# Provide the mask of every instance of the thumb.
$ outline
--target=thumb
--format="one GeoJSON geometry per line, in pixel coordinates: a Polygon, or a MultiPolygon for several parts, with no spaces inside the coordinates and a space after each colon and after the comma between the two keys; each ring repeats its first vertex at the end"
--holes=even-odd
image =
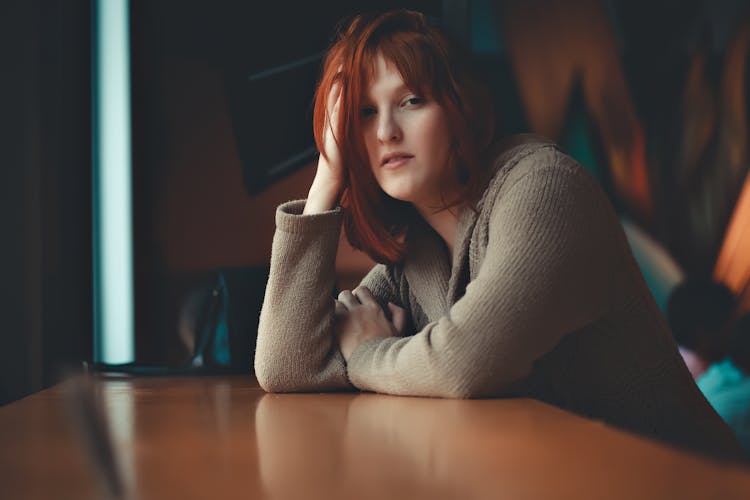
{"type": "Polygon", "coordinates": [[[403,336],[405,332],[407,316],[406,314],[406,310],[396,305],[391,302],[388,302],[388,307],[391,313],[392,317],[392,321],[399,335],[403,336]]]}

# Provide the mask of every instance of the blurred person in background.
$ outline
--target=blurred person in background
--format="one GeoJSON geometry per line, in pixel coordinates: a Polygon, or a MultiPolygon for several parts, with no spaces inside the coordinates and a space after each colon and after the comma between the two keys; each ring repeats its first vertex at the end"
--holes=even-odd
{"type": "Polygon", "coordinates": [[[670,296],[667,306],[667,318],[683,359],[694,379],[699,377],[713,364],[726,356],[728,328],[735,305],[734,295],[726,286],[708,279],[690,278],[676,287],[670,296]]]}
{"type": "Polygon", "coordinates": [[[746,454],[750,457],[750,313],[746,313],[739,320],[733,329],[729,341],[729,353],[727,357],[711,366],[697,381],[698,386],[715,409],[733,430],[744,449],[746,454]]]}

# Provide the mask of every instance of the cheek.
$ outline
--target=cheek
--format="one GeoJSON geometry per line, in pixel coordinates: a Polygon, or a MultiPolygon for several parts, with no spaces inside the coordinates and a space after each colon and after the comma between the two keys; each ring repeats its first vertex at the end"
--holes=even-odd
{"type": "Polygon", "coordinates": [[[376,165],[378,152],[377,145],[377,139],[375,135],[374,131],[365,128],[363,131],[364,135],[364,143],[368,158],[370,162],[371,169],[374,169],[375,165],[376,165]]]}
{"type": "Polygon", "coordinates": [[[364,143],[367,154],[370,170],[374,178],[378,185],[382,186],[381,173],[382,173],[379,167],[379,155],[378,142],[376,138],[373,134],[369,134],[365,131],[364,143]]]}
{"type": "Polygon", "coordinates": [[[447,162],[452,141],[451,133],[448,127],[446,117],[441,113],[436,113],[436,115],[431,117],[421,128],[423,143],[428,145],[431,158],[433,163],[437,165],[442,165],[447,162]]]}

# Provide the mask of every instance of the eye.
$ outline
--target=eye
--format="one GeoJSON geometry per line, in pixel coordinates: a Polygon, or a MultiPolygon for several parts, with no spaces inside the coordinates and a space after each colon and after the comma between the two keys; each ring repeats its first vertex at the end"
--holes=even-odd
{"type": "Polygon", "coordinates": [[[424,101],[424,99],[420,97],[416,96],[414,96],[407,98],[402,104],[402,106],[416,106],[422,104],[424,101]]]}
{"type": "Polygon", "coordinates": [[[375,108],[371,106],[367,106],[362,108],[360,113],[362,118],[367,118],[374,115],[376,112],[375,108]]]}

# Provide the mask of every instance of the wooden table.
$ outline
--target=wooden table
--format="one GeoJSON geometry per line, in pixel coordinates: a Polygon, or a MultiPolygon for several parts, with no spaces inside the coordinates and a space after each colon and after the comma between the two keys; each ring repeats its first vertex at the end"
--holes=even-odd
{"type": "MultiPolygon", "coordinates": [[[[127,378],[97,380],[96,390],[107,418],[121,477],[130,498],[143,499],[323,498],[328,499],[454,498],[543,499],[750,499],[750,468],[725,465],[660,445],[529,399],[467,401],[397,397],[368,394],[265,394],[251,377],[201,377],[127,378]]],[[[102,499],[101,479],[66,405],[64,386],[57,386],[0,408],[0,499],[102,499]]]]}

